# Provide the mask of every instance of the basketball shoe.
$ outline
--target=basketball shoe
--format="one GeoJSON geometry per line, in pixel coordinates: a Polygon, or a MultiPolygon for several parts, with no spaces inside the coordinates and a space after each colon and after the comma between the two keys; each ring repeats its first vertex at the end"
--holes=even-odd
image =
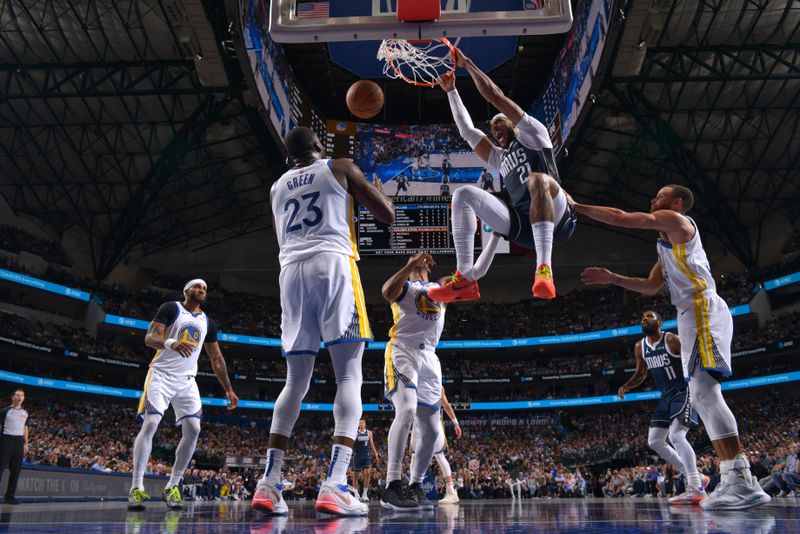
{"type": "Polygon", "coordinates": [[[132,488],[128,496],[128,510],[144,510],[145,508],[144,501],[149,500],[150,496],[145,492],[138,488],[132,488]]]}
{"type": "Polygon", "coordinates": [[[252,508],[265,514],[274,515],[288,515],[288,507],[282,496],[283,484],[270,484],[265,477],[258,482],[251,504],[252,508]]]}
{"type": "Polygon", "coordinates": [[[407,489],[407,497],[415,502],[420,509],[434,509],[434,503],[428,499],[420,484],[415,482],[409,485],[407,489]]]}
{"type": "Polygon", "coordinates": [[[451,276],[451,280],[442,286],[436,287],[428,290],[428,296],[435,301],[446,303],[457,301],[471,301],[480,299],[480,293],[477,281],[471,281],[463,277],[458,270],[451,276]]]}
{"type": "Polygon", "coordinates": [[[407,497],[399,480],[393,480],[383,491],[381,497],[380,503],[383,508],[396,511],[416,511],[418,507],[417,503],[413,500],[407,497]]]}
{"type": "Polygon", "coordinates": [[[534,283],[532,287],[532,292],[534,297],[544,299],[554,299],[556,296],[556,291],[553,279],[552,271],[549,265],[542,264],[536,270],[534,283]]]}
{"type": "Polygon", "coordinates": [[[181,491],[177,486],[174,486],[170,488],[164,488],[162,494],[162,498],[170,509],[180,509],[183,507],[181,491]]]}
{"type": "Polygon", "coordinates": [[[357,490],[346,484],[336,484],[326,480],[321,486],[315,506],[316,511],[327,514],[344,517],[349,516],[367,516],[369,508],[367,504],[361,502],[357,490]]]}
{"type": "Polygon", "coordinates": [[[726,469],[722,469],[720,482],[714,490],[700,505],[704,510],[742,510],[762,505],[771,501],[771,497],[765,493],[750,471],[746,461],[738,466],[734,465],[726,469]]]}
{"type": "Polygon", "coordinates": [[[708,496],[704,489],[700,488],[699,489],[689,488],[684,492],[668,499],[668,503],[671,505],[695,505],[706,499],[708,496]]]}
{"type": "Polygon", "coordinates": [[[448,487],[443,498],[439,500],[439,504],[459,504],[459,498],[457,494],[454,489],[448,487]]]}

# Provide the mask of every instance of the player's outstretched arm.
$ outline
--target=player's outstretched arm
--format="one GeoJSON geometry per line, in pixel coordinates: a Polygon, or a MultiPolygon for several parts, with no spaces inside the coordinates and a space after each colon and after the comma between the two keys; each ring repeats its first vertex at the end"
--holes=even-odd
{"type": "Polygon", "coordinates": [[[437,79],[440,86],[447,94],[452,114],[460,135],[477,154],[483,161],[489,163],[492,150],[496,148],[482,131],[474,127],[473,122],[461,99],[459,94],[455,87],[455,76],[443,76],[437,79]]]}
{"type": "Polygon", "coordinates": [[[647,367],[644,361],[641,343],[637,342],[634,347],[634,351],[636,363],[635,371],[628,381],[619,388],[618,393],[619,399],[624,399],[627,392],[637,387],[643,383],[647,376],[647,367]]]}
{"type": "Polygon", "coordinates": [[[609,284],[619,286],[632,291],[650,295],[655,294],[664,285],[664,280],[660,259],[652,268],[647,278],[628,277],[615,273],[603,268],[595,267],[590,267],[583,270],[581,274],[581,280],[588,285],[604,285],[609,284]]]}
{"type": "Polygon", "coordinates": [[[462,431],[460,425],[458,421],[455,413],[452,407],[447,398],[444,388],[443,387],[442,392],[441,401],[443,409],[452,422],[454,426],[454,431],[456,435],[456,439],[460,439],[462,435],[462,431]]]}
{"type": "Polygon", "coordinates": [[[668,234],[691,224],[686,217],[672,210],[659,210],[651,213],[637,212],[626,212],[618,208],[572,203],[573,207],[576,212],[602,223],[623,228],[640,229],[661,231],[668,234]]]}
{"type": "Polygon", "coordinates": [[[229,401],[228,410],[234,410],[238,405],[239,398],[234,392],[228,375],[226,363],[220,349],[218,342],[204,343],[205,349],[209,357],[213,371],[223,389],[229,401]]]}
{"type": "Polygon", "coordinates": [[[405,284],[414,270],[425,265],[432,267],[436,264],[431,255],[425,252],[421,252],[412,256],[408,261],[406,265],[386,281],[382,287],[382,296],[386,301],[391,303],[397,300],[403,292],[403,288],[405,284]]]}
{"type": "Polygon", "coordinates": [[[459,49],[455,49],[456,59],[457,65],[464,68],[469,73],[475,84],[480,94],[491,104],[512,121],[515,125],[521,120],[524,115],[522,108],[504,94],[502,90],[459,49]]]}
{"type": "Polygon", "coordinates": [[[348,192],[354,197],[356,201],[363,205],[380,221],[386,224],[394,223],[395,215],[393,202],[383,193],[382,189],[367,180],[360,168],[350,160],[345,158],[333,160],[331,167],[334,176],[345,181],[348,192]]]}

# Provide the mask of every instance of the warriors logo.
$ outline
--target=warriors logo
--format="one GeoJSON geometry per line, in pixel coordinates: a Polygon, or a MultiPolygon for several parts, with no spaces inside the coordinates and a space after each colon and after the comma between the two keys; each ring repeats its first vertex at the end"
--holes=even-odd
{"type": "Polygon", "coordinates": [[[415,298],[415,303],[417,310],[417,315],[427,320],[436,320],[439,318],[441,311],[441,304],[431,299],[428,295],[427,291],[420,291],[415,298]]]}
{"type": "Polygon", "coordinates": [[[200,342],[201,333],[199,328],[193,324],[187,324],[181,328],[178,334],[178,341],[186,344],[194,348],[198,346],[200,342]]]}

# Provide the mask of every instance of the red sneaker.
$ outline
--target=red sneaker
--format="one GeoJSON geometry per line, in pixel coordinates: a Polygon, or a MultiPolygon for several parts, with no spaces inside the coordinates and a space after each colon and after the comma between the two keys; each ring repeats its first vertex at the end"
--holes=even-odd
{"type": "Polygon", "coordinates": [[[455,301],[471,301],[480,299],[480,293],[477,281],[471,281],[463,277],[458,270],[452,276],[450,281],[444,285],[430,289],[427,295],[432,299],[439,302],[447,303],[455,301]]]}
{"type": "Polygon", "coordinates": [[[552,299],[556,297],[556,291],[553,279],[552,271],[549,265],[543,264],[536,270],[535,279],[532,289],[533,296],[537,298],[546,299],[552,299]]]}

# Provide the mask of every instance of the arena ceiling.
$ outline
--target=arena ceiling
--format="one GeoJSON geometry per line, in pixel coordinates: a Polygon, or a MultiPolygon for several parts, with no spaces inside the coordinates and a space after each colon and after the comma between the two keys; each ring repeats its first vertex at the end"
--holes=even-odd
{"type": "MultiPolygon", "coordinates": [[[[252,101],[235,55],[228,18],[219,2],[205,1],[0,0],[0,193],[15,213],[37,218],[56,234],[73,231],[83,236],[96,278],[102,278],[135,250],[146,256],[175,250],[196,253],[216,244],[272,231],[265,190],[282,167],[282,157],[252,101]]],[[[660,184],[673,181],[689,184],[698,192],[697,218],[707,234],[713,235],[746,266],[759,262],[761,236],[776,219],[796,224],[800,210],[799,136],[800,54],[800,6],[790,1],[619,0],[592,100],[567,143],[568,155],[561,160],[562,174],[570,190],[579,198],[641,210],[660,184]]],[[[293,45],[286,50],[300,80],[324,115],[342,116],[344,93],[355,77],[332,63],[323,45],[293,45]]],[[[491,73],[504,90],[522,104],[536,97],[561,45],[560,37],[525,37],[518,57],[491,73]]],[[[387,82],[387,96],[428,121],[447,119],[439,91],[420,92],[399,82],[387,82]]],[[[470,109],[480,109],[479,97],[462,84],[470,109]]]]}

